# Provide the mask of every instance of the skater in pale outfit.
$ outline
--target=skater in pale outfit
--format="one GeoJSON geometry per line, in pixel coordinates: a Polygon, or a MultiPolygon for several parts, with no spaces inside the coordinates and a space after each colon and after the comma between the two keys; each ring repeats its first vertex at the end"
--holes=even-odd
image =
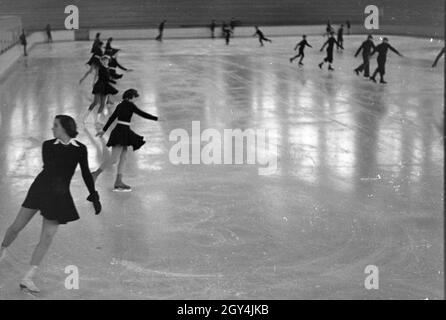
{"type": "Polygon", "coordinates": [[[55,117],[52,130],[55,139],[45,141],[42,147],[43,169],[33,182],[21,207],[14,221],[7,230],[0,248],[0,263],[6,256],[6,250],[39,210],[43,218],[42,229],[39,242],[34,250],[30,264],[30,268],[20,283],[20,287],[31,292],[40,292],[39,288],[34,284],[33,279],[39,266],[47,252],[51,244],[60,224],[65,224],[78,220],[79,216],[70,192],[70,184],[76,168],[79,163],[84,181],[90,194],[86,200],[93,202],[96,214],[101,213],[101,205],[88,164],[88,153],[85,145],[74,139],[78,135],[75,121],[71,117],[64,115],[59,115],[55,117]]]}
{"type": "Polygon", "coordinates": [[[132,146],[134,152],[139,149],[145,144],[144,138],[132,131],[130,127],[131,119],[134,113],[144,118],[158,122],[158,118],[139,109],[134,103],[135,99],[139,97],[138,92],[134,89],[129,89],[124,92],[123,96],[123,100],[116,108],[101,131],[96,135],[102,137],[114,121],[117,119],[117,124],[111,133],[106,147],[112,147],[111,157],[100,166],[96,171],[92,173],[94,180],[107,168],[117,163],[118,161],[117,174],[114,186],[114,191],[121,191],[126,192],[131,191],[131,187],[125,184],[122,180],[123,171],[129,146],[132,146]]]}

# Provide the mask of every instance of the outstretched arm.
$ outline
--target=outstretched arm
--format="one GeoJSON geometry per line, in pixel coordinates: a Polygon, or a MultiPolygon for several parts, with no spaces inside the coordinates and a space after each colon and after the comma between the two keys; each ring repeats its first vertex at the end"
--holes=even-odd
{"type": "Polygon", "coordinates": [[[308,43],[306,43],[306,47],[307,46],[311,48],[314,48],[308,43]]]}
{"type": "Polygon", "coordinates": [[[443,48],[439,54],[437,56],[432,66],[433,67],[435,67],[437,64],[439,60],[445,52],[445,48],[443,48]]]}
{"type": "Polygon", "coordinates": [[[118,64],[120,63],[116,61],[116,63],[117,67],[118,67],[123,70],[126,71],[128,71],[128,69],[124,67],[120,64],[118,64]]]}
{"type": "Polygon", "coordinates": [[[393,47],[389,45],[389,49],[394,52],[400,56],[402,56],[402,54],[397,50],[393,47]]]}
{"type": "Polygon", "coordinates": [[[326,46],[328,43],[328,41],[326,41],[320,50],[321,51],[323,51],[326,46]]]}
{"type": "Polygon", "coordinates": [[[141,110],[137,107],[134,104],[134,110],[133,108],[134,113],[135,113],[142,117],[150,120],[157,121],[158,119],[158,117],[152,115],[141,110]]]}
{"type": "Polygon", "coordinates": [[[106,132],[109,127],[114,121],[118,116],[118,112],[119,108],[118,106],[110,117],[105,125],[102,130],[102,132],[106,132]]]}
{"type": "Polygon", "coordinates": [[[355,57],[357,57],[361,51],[362,49],[363,51],[363,45],[361,45],[358,49],[356,53],[355,52],[355,57]]]}

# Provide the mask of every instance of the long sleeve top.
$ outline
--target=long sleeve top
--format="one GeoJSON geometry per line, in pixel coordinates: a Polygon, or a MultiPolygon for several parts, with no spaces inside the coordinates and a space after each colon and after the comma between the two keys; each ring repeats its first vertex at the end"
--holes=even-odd
{"type": "Polygon", "coordinates": [[[152,115],[141,110],[134,104],[128,100],[124,100],[118,105],[113,113],[108,120],[103,129],[105,133],[112,123],[116,120],[130,123],[133,115],[135,113],[140,116],[147,119],[157,121],[158,117],[152,115]]]}
{"type": "Polygon", "coordinates": [[[364,41],[355,54],[355,56],[360,55],[358,54],[362,51],[363,56],[367,56],[367,57],[371,55],[375,49],[375,46],[372,40],[368,40],[364,41]]]}
{"type": "Polygon", "coordinates": [[[89,168],[88,159],[88,152],[86,146],[76,140],[72,139],[69,144],[65,145],[56,139],[44,141],[42,147],[43,169],[36,179],[40,180],[45,186],[58,191],[67,190],[64,192],[69,192],[69,186],[78,164],[80,165],[82,176],[86,186],[91,194],[95,192],[95,184],[89,168]]]}
{"type": "Polygon", "coordinates": [[[401,54],[393,47],[390,44],[386,43],[382,43],[375,47],[375,48],[372,54],[372,55],[378,52],[378,59],[383,60],[385,60],[389,49],[399,55],[401,54]]]}

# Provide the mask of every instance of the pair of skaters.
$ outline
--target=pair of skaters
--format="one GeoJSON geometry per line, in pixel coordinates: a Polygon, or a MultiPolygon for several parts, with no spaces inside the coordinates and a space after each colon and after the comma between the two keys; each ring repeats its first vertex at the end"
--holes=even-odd
{"type": "MultiPolygon", "coordinates": [[[[233,34],[234,27],[230,26],[229,26],[225,23],[223,23],[222,28],[223,35],[225,39],[226,45],[229,45],[230,39],[233,34]]],[[[264,33],[260,30],[258,26],[255,26],[255,34],[254,32],[253,37],[257,36],[260,43],[260,46],[264,46],[264,41],[272,43],[272,40],[269,39],[265,37],[264,33]]]]}
{"type": "Polygon", "coordinates": [[[401,57],[404,57],[399,51],[389,44],[388,38],[384,37],[382,43],[377,46],[374,45],[373,40],[373,36],[369,35],[365,41],[360,46],[355,54],[356,58],[362,50],[363,63],[353,71],[358,75],[362,72],[364,72],[364,77],[369,78],[376,83],[376,77],[379,73],[380,77],[380,83],[385,84],[387,83],[384,78],[388,49],[394,52],[401,57]],[[372,76],[370,78],[370,58],[376,53],[378,53],[377,61],[378,65],[372,76]]]}
{"type": "MultiPolygon", "coordinates": [[[[333,52],[335,44],[341,48],[344,49],[341,43],[338,42],[334,37],[334,32],[331,32],[329,37],[320,50],[322,52],[327,45],[327,55],[319,65],[320,70],[326,62],[329,64],[328,70],[333,71],[335,70],[332,66],[334,59],[333,60],[334,55],[333,52]]],[[[303,39],[294,48],[295,52],[299,47],[299,54],[289,59],[291,63],[296,59],[300,57],[299,63],[302,67],[303,63],[302,62],[305,56],[304,51],[305,47],[313,48],[309,44],[306,39],[306,35],[303,35],[303,39]]]]}
{"type": "Polygon", "coordinates": [[[7,250],[24,228],[39,211],[43,218],[40,239],[33,252],[29,269],[19,284],[20,288],[37,294],[41,290],[35,285],[34,280],[36,273],[54,238],[59,226],[78,220],[79,215],[70,192],[70,185],[77,166],[80,165],[83,179],[89,193],[87,200],[93,203],[96,215],[103,211],[99,195],[95,187],[95,181],[101,172],[109,165],[119,162],[117,176],[115,183],[115,191],[131,191],[130,187],[122,183],[122,172],[128,147],[132,146],[135,152],[145,144],[143,137],[133,132],[130,128],[131,117],[135,113],[147,119],[158,121],[157,117],[144,112],[133,103],[139,95],[135,89],[129,89],[123,93],[123,100],[118,106],[103,129],[96,135],[102,137],[104,133],[117,118],[118,122],[111,134],[107,146],[112,148],[112,158],[101,165],[99,169],[91,174],[88,162],[88,151],[86,146],[74,138],[78,135],[76,123],[72,117],[65,115],[59,115],[55,117],[52,128],[54,139],[45,141],[42,146],[43,168],[30,187],[23,203],[13,223],[8,227],[0,248],[0,264],[6,256],[7,250]]]}

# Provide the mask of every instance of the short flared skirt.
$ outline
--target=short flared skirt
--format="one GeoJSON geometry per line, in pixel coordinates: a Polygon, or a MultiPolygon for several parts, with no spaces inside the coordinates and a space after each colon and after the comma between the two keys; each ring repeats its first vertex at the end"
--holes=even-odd
{"type": "Polygon", "coordinates": [[[39,210],[43,217],[49,220],[56,221],[60,224],[64,224],[80,219],[68,186],[64,183],[55,179],[45,179],[39,176],[38,176],[32,184],[22,205],[22,207],[39,210]]]}
{"type": "Polygon", "coordinates": [[[100,59],[94,55],[93,54],[89,60],[88,60],[86,64],[87,64],[91,66],[95,66],[99,67],[101,64],[100,59]]]}
{"type": "Polygon", "coordinates": [[[132,146],[134,151],[140,149],[145,143],[144,138],[132,131],[128,125],[123,125],[118,123],[111,133],[106,147],[123,146],[132,146]]]}
{"type": "Polygon", "coordinates": [[[118,92],[118,90],[108,83],[101,81],[97,81],[94,86],[93,89],[92,93],[94,94],[109,95],[116,95],[118,92]]]}

